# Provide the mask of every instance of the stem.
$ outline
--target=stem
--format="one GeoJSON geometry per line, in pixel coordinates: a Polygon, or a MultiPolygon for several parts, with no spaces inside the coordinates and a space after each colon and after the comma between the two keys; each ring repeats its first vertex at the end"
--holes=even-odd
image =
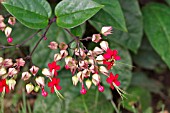
{"type": "Polygon", "coordinates": [[[96,94],[95,101],[95,106],[97,106],[99,94],[99,92],[100,91],[96,90],[96,94]]]}
{"type": "Polygon", "coordinates": [[[45,31],[42,36],[38,41],[34,47],[32,51],[29,55],[28,58],[30,58],[34,52],[35,50],[38,46],[42,39],[46,36],[47,32],[49,29],[52,23],[56,21],[56,17],[55,17],[53,18],[52,18],[49,22],[48,26],[47,26],[45,31]]]}
{"type": "Polygon", "coordinates": [[[88,110],[87,106],[84,99],[84,95],[82,95],[83,104],[85,109],[85,112],[88,113],[89,113],[88,110]]]}
{"type": "Polygon", "coordinates": [[[37,34],[41,31],[43,30],[41,29],[40,29],[37,31],[29,37],[22,42],[21,44],[17,44],[16,47],[19,47],[23,45],[29,41],[31,39],[37,34]]]}
{"type": "Polygon", "coordinates": [[[116,113],[120,113],[119,112],[114,102],[113,101],[112,99],[111,101],[112,105],[114,108],[116,112],[116,113]]]}

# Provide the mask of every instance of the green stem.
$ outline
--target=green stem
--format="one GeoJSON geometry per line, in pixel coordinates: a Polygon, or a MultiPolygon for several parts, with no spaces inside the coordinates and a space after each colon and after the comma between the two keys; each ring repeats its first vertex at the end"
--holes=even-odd
{"type": "Polygon", "coordinates": [[[83,104],[85,109],[85,112],[88,113],[89,113],[88,110],[87,106],[84,99],[84,95],[82,95],[83,104]]]}
{"type": "Polygon", "coordinates": [[[5,92],[3,91],[1,95],[1,113],[4,113],[4,98],[5,92]]]}
{"type": "Polygon", "coordinates": [[[116,112],[117,113],[119,113],[119,111],[116,106],[114,102],[113,101],[112,99],[111,101],[112,105],[114,108],[116,112]]]}
{"type": "Polygon", "coordinates": [[[97,106],[99,94],[99,92],[100,91],[96,90],[96,94],[95,101],[95,106],[97,106]]]}

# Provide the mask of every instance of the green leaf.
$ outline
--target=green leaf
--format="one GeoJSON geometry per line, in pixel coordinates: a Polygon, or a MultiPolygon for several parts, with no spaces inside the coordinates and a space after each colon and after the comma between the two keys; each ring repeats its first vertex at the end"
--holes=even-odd
{"type": "Polygon", "coordinates": [[[87,112],[92,113],[113,113],[113,107],[109,101],[107,100],[106,99],[103,94],[95,90],[92,89],[88,91],[86,95],[81,95],[78,97],[73,100],[75,101],[71,101],[69,105],[70,109],[69,108],[69,113],[89,113],[87,112]]]}
{"type": "Polygon", "coordinates": [[[136,86],[141,87],[148,90],[149,91],[154,93],[161,94],[162,93],[161,89],[162,91],[163,86],[160,82],[155,80],[148,77],[147,76],[145,73],[141,72],[136,72],[134,73],[133,74],[132,81],[131,82],[131,86],[136,86]]]}
{"type": "Polygon", "coordinates": [[[130,84],[132,76],[131,69],[132,71],[132,62],[131,57],[127,49],[124,48],[115,43],[114,43],[110,40],[108,41],[110,42],[109,45],[110,49],[114,50],[114,49],[118,50],[118,55],[120,55],[121,59],[120,61],[115,62],[115,66],[112,67],[111,72],[114,74],[119,74],[119,79],[121,83],[121,86],[119,86],[125,90],[126,89],[127,89],[130,84]]]}
{"type": "MultiPolygon", "coordinates": [[[[137,51],[140,46],[141,41],[143,33],[143,25],[142,14],[141,14],[139,5],[137,0],[120,0],[120,4],[122,8],[123,12],[125,16],[125,20],[127,25],[128,32],[124,32],[117,30],[113,30],[113,34],[108,36],[108,38],[115,42],[120,44],[126,48],[127,48],[134,52],[135,53],[137,53],[137,51]],[[129,6],[133,6],[134,7],[129,7],[129,6]]],[[[103,26],[106,26],[106,24],[100,23],[92,20],[90,22],[99,32],[103,26]]],[[[111,24],[107,24],[108,27],[111,24]]],[[[107,18],[109,17],[105,17],[103,18],[107,18]]]]}
{"type": "Polygon", "coordinates": [[[170,4],[170,0],[164,0],[166,1],[169,6],[170,4]]]}
{"type": "Polygon", "coordinates": [[[30,28],[35,29],[45,28],[48,24],[48,18],[50,18],[51,14],[51,8],[47,1],[45,0],[35,0],[37,1],[33,0],[6,0],[3,4],[9,13],[13,15],[13,16],[17,18],[18,22],[19,21],[26,26],[30,28]]]}
{"type": "Polygon", "coordinates": [[[147,110],[148,108],[151,104],[151,95],[149,91],[143,88],[137,87],[130,87],[127,91],[129,94],[127,98],[127,100],[126,98],[123,102],[124,107],[129,110],[133,112],[135,110],[139,109],[137,110],[139,110],[138,112],[142,110],[143,111],[147,110]],[[138,105],[137,108],[138,109],[135,109],[135,107],[133,106],[138,105]]]}
{"type": "Polygon", "coordinates": [[[123,14],[121,7],[119,3],[119,0],[93,0],[96,2],[105,6],[105,7],[98,12],[95,16],[90,19],[93,20],[93,21],[102,23],[103,26],[112,26],[117,29],[124,31],[127,31],[123,14]]]}
{"type": "Polygon", "coordinates": [[[57,17],[57,22],[58,26],[66,28],[72,28],[77,26],[83,23],[97,13],[103,6],[91,0],[72,0],[70,3],[70,0],[64,0],[62,1],[58,4],[57,5],[55,9],[55,14],[57,17]]]}
{"type": "Polygon", "coordinates": [[[143,68],[153,70],[160,69],[162,70],[166,68],[167,67],[165,63],[163,62],[159,56],[154,50],[147,39],[145,38],[144,37],[140,48],[139,49],[137,54],[133,54],[132,57],[134,61],[134,63],[143,68]],[[149,55],[149,57],[146,57],[146,55],[149,55]]]}
{"type": "Polygon", "coordinates": [[[144,24],[144,30],[151,44],[156,51],[158,53],[168,66],[170,69],[170,29],[170,23],[169,19],[170,15],[170,8],[165,5],[156,3],[151,3],[147,5],[143,8],[144,24]]]}
{"type": "Polygon", "coordinates": [[[83,25],[80,25],[71,29],[70,30],[73,35],[78,37],[82,37],[85,32],[86,28],[86,24],[81,24],[83,25]]]}

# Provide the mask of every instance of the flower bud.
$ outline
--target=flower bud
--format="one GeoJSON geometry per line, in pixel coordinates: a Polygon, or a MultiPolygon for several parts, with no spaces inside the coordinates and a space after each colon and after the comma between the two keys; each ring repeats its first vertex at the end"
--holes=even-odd
{"type": "Polygon", "coordinates": [[[14,68],[9,68],[8,71],[8,76],[12,77],[13,76],[17,74],[19,72],[14,68]]]}
{"type": "Polygon", "coordinates": [[[32,75],[28,72],[23,72],[22,74],[22,78],[24,81],[28,80],[31,76],[32,75]]]}
{"type": "Polygon", "coordinates": [[[12,31],[12,28],[10,27],[6,27],[5,29],[5,33],[6,37],[9,37],[12,31]]]}
{"type": "Polygon", "coordinates": [[[7,39],[8,44],[9,43],[12,43],[13,41],[13,39],[10,35],[7,39]]]}
{"type": "Polygon", "coordinates": [[[26,89],[27,93],[31,93],[34,89],[34,86],[30,83],[26,85],[26,89]]]}
{"type": "Polygon", "coordinates": [[[3,31],[5,30],[6,24],[4,22],[0,22],[0,30],[3,31]]]}
{"type": "Polygon", "coordinates": [[[22,68],[25,64],[25,60],[24,62],[23,58],[18,58],[20,59],[16,59],[16,64],[18,67],[22,66],[22,68]]]}
{"type": "Polygon", "coordinates": [[[110,26],[104,26],[106,27],[102,27],[101,31],[101,35],[102,33],[104,36],[108,36],[106,35],[112,34],[112,27],[110,26]]]}
{"type": "Polygon", "coordinates": [[[40,77],[38,77],[35,79],[36,83],[40,86],[44,86],[43,87],[45,86],[44,77],[38,76],[40,77]]]}
{"type": "Polygon", "coordinates": [[[68,56],[68,54],[67,50],[61,50],[60,53],[62,58],[66,58],[64,57],[68,56]]]}
{"type": "Polygon", "coordinates": [[[74,86],[76,86],[78,82],[78,78],[75,74],[73,77],[72,75],[72,81],[74,86]]]}
{"type": "Polygon", "coordinates": [[[66,43],[62,42],[59,44],[59,48],[62,50],[66,50],[68,47],[68,45],[66,43]]]}
{"type": "Polygon", "coordinates": [[[50,45],[48,45],[49,48],[53,50],[56,50],[58,47],[58,43],[54,41],[50,42],[50,45]]]}
{"type": "Polygon", "coordinates": [[[61,58],[62,58],[60,54],[58,54],[58,53],[54,55],[54,60],[55,62],[61,60],[61,58]]]}
{"type": "Polygon", "coordinates": [[[109,75],[107,74],[109,73],[106,67],[102,66],[100,66],[99,69],[100,72],[105,75],[109,75]]]}
{"type": "Polygon", "coordinates": [[[108,42],[104,41],[103,40],[100,44],[100,46],[103,50],[108,51],[106,50],[110,47],[108,47],[108,42]]]}
{"type": "Polygon", "coordinates": [[[52,76],[51,72],[46,68],[45,67],[42,71],[42,74],[48,77],[52,76]]]}
{"type": "Polygon", "coordinates": [[[81,71],[80,70],[77,74],[78,79],[81,83],[84,79],[84,77],[81,71]]]}
{"type": "Polygon", "coordinates": [[[97,86],[99,84],[100,80],[100,76],[97,74],[93,74],[92,76],[92,80],[93,84],[97,86]]]}
{"type": "Polygon", "coordinates": [[[40,88],[40,86],[35,86],[34,89],[35,92],[38,92],[40,88]]]}
{"type": "Polygon", "coordinates": [[[91,79],[90,81],[89,79],[85,81],[85,83],[88,89],[90,89],[90,88],[92,84],[91,79]]]}
{"type": "Polygon", "coordinates": [[[37,73],[39,69],[39,67],[33,66],[30,68],[30,72],[35,76],[37,73]]]}
{"type": "Polygon", "coordinates": [[[16,21],[15,17],[9,17],[8,22],[10,25],[14,25],[16,22],[16,21]]]}
{"type": "Polygon", "coordinates": [[[16,86],[16,81],[13,79],[9,79],[11,80],[8,80],[9,89],[12,90],[14,90],[15,84],[16,86]]]}
{"type": "Polygon", "coordinates": [[[0,67],[0,76],[4,75],[5,73],[6,75],[6,69],[2,67],[1,69],[0,67]]]}
{"type": "Polygon", "coordinates": [[[102,56],[104,55],[100,55],[96,57],[96,62],[97,60],[98,64],[103,64],[104,57],[102,56]]]}
{"type": "Polygon", "coordinates": [[[1,14],[0,17],[0,23],[4,21],[4,18],[1,14]]]}
{"type": "Polygon", "coordinates": [[[100,34],[93,34],[92,39],[93,42],[97,43],[102,39],[100,34]]]}
{"type": "Polygon", "coordinates": [[[5,67],[9,67],[13,65],[12,59],[5,59],[3,62],[3,66],[5,67]]]}
{"type": "Polygon", "coordinates": [[[3,62],[4,59],[1,57],[0,58],[0,68],[2,66],[3,62]]]}
{"type": "Polygon", "coordinates": [[[98,47],[95,47],[93,51],[96,55],[102,54],[103,52],[103,50],[98,47]]]}

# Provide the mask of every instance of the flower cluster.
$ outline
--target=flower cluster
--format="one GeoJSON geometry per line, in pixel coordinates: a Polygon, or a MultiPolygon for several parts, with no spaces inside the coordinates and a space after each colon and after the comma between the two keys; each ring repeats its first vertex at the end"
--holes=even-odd
{"type": "MultiPolygon", "coordinates": [[[[11,27],[6,25],[4,22],[4,18],[1,14],[0,17],[0,30],[4,32],[7,38],[7,42],[10,43],[12,43],[13,39],[11,36],[12,28],[11,27]]],[[[8,20],[8,24],[13,26],[14,24],[15,26],[16,21],[15,17],[9,17],[8,20]]]]}
{"type": "MultiPolygon", "coordinates": [[[[55,51],[59,51],[58,53],[54,54],[54,59],[52,62],[48,63],[48,68],[46,68],[42,69],[42,73],[41,77],[38,73],[39,69],[39,67],[33,65],[28,71],[26,71],[22,72],[22,74],[21,79],[27,83],[26,85],[26,89],[27,93],[31,93],[33,91],[37,92],[40,88],[42,92],[42,94],[45,98],[48,94],[48,93],[45,89],[45,78],[46,76],[49,80],[48,84],[47,86],[51,89],[51,93],[52,93],[56,92],[59,97],[63,97],[62,96],[59,92],[62,88],[60,84],[60,80],[58,72],[62,67],[60,66],[58,62],[63,61],[65,62],[64,68],[70,71],[72,75],[72,81],[74,86],[76,86],[79,82],[81,85],[80,93],[82,94],[86,94],[87,93],[87,89],[89,90],[90,89],[92,85],[97,86],[99,91],[102,92],[104,91],[104,86],[102,86],[101,77],[102,79],[101,75],[106,77],[106,82],[110,85],[111,89],[117,88],[117,86],[120,86],[120,82],[118,80],[118,74],[114,75],[111,71],[112,67],[114,67],[116,61],[120,60],[120,57],[117,50],[112,50],[109,46],[108,42],[102,39],[102,35],[106,36],[110,34],[111,34],[112,28],[113,27],[104,27],[101,29],[101,33],[97,34],[93,34],[92,37],[89,37],[81,39],[77,37],[74,37],[74,40],[76,43],[76,47],[72,48],[71,49],[70,45],[73,41],[72,41],[68,44],[67,44],[63,42],[60,43],[53,41],[47,46],[52,50],[55,51]],[[99,46],[94,48],[93,50],[88,50],[83,44],[84,39],[85,40],[90,40],[95,43],[99,43],[99,46]],[[36,79],[32,81],[31,77],[36,79]]],[[[21,71],[21,67],[25,66],[25,62],[23,58],[19,58],[14,61],[11,60],[13,59],[4,59],[0,56],[0,78],[1,76],[0,85],[0,92],[4,92],[8,93],[9,91],[14,89],[16,83],[16,79],[19,72],[21,71]]],[[[0,16],[0,21],[2,25],[3,20],[3,16],[0,16]]],[[[2,31],[6,29],[6,25],[4,28],[0,27],[2,31]]],[[[15,23],[8,22],[12,24],[12,25],[15,23]]],[[[14,20],[10,21],[14,22],[14,20]]]]}

